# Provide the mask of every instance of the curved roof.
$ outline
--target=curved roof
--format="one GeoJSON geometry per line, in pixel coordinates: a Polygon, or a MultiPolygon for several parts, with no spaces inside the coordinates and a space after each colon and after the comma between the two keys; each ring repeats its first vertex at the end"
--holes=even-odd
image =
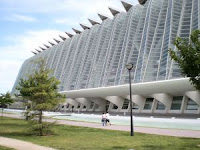
{"type": "MultiPolygon", "coordinates": [[[[145,97],[148,97],[153,94],[158,93],[168,93],[168,94],[177,96],[182,95],[187,91],[194,91],[195,89],[190,83],[188,78],[179,78],[181,79],[166,80],[160,81],[148,82],[138,83],[132,84],[132,94],[135,95],[141,95],[145,97]]],[[[129,95],[129,84],[125,84],[125,85],[112,86],[108,87],[103,87],[86,89],[67,91],[63,91],[59,93],[64,94],[68,97],[66,98],[77,98],[86,97],[84,98],[91,97],[95,97],[114,96],[120,96],[129,95]]]]}

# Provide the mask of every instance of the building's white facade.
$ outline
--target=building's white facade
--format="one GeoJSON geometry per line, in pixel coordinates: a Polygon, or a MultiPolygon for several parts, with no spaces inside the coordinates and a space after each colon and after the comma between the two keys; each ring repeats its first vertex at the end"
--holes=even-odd
{"type": "Polygon", "coordinates": [[[134,111],[138,112],[157,113],[191,113],[200,114],[200,101],[199,92],[192,87],[187,79],[181,79],[180,69],[177,64],[172,61],[167,50],[171,48],[176,50],[172,43],[177,36],[188,38],[192,30],[196,29],[200,29],[200,0],[147,0],[145,5],[130,6],[130,4],[123,2],[122,3],[127,12],[122,12],[109,8],[115,18],[111,19],[105,16],[98,14],[102,21],[101,24],[89,19],[92,27],[81,25],[83,31],[74,30],[76,34],[72,35],[68,33],[69,39],[61,38],[64,40],[49,48],[26,60],[22,66],[15,83],[12,93],[16,93],[15,87],[17,86],[20,78],[25,78],[28,73],[37,68],[31,61],[41,57],[46,58],[47,66],[54,70],[54,76],[62,82],[59,88],[61,93],[67,94],[67,102],[60,108],[67,111],[72,109],[82,111],[110,111],[125,112],[129,111],[128,80],[128,72],[124,65],[130,62],[136,66],[131,71],[133,78],[133,95],[134,111]],[[178,93],[174,92],[183,88],[182,82],[188,85],[178,93]],[[163,82],[167,85],[160,88],[163,82]],[[149,85],[158,85],[155,87],[149,87],[149,85]]]}

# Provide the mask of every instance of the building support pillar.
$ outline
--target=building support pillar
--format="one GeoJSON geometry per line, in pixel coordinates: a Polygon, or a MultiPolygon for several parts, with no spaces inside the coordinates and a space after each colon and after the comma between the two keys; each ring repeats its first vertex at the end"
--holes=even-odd
{"type": "Polygon", "coordinates": [[[200,92],[198,91],[187,91],[189,92],[185,92],[185,95],[191,99],[196,103],[197,103],[198,107],[198,112],[196,113],[200,114],[200,92]]]}
{"type": "Polygon", "coordinates": [[[71,106],[71,109],[74,109],[73,110],[77,108],[78,104],[78,102],[73,99],[69,98],[67,98],[67,103],[68,103],[73,106],[73,108],[71,106]]]}
{"type": "Polygon", "coordinates": [[[153,94],[152,97],[160,102],[164,105],[165,105],[165,113],[169,113],[168,112],[170,109],[173,97],[171,95],[164,93],[160,93],[158,94],[153,94]]]}
{"type": "Polygon", "coordinates": [[[119,106],[118,107],[117,111],[120,111],[123,105],[124,99],[122,97],[116,96],[105,96],[107,97],[102,97],[102,98],[111,102],[111,103],[117,105],[115,106],[119,106]]]}
{"type": "MultiPolygon", "coordinates": [[[[139,106],[139,111],[140,113],[143,109],[145,104],[146,98],[140,95],[132,95],[132,99],[133,103],[134,103],[139,106]]],[[[130,100],[130,95],[126,95],[128,96],[125,96],[123,97],[129,100],[130,100]]],[[[129,108],[130,110],[130,106],[129,104],[129,108]]]]}
{"type": "Polygon", "coordinates": [[[75,100],[85,106],[86,106],[86,112],[88,110],[91,104],[91,101],[87,100],[89,99],[83,98],[76,98],[75,100]]]}
{"type": "MultiPolygon", "coordinates": [[[[99,111],[104,111],[102,112],[106,111],[105,108],[106,104],[106,100],[99,97],[96,97],[92,98],[88,98],[88,100],[93,102],[98,105],[99,109],[99,111]]],[[[95,112],[95,109],[94,110],[95,112]]]]}

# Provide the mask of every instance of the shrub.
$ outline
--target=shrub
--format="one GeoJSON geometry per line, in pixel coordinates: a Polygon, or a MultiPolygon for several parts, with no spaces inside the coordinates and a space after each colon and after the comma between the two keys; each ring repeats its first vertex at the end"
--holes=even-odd
{"type": "Polygon", "coordinates": [[[30,127],[29,130],[31,134],[40,135],[41,135],[41,129],[43,133],[43,135],[49,135],[54,134],[53,129],[52,129],[55,124],[55,122],[50,123],[48,122],[44,122],[40,123],[39,124],[37,120],[29,120],[30,127]]]}

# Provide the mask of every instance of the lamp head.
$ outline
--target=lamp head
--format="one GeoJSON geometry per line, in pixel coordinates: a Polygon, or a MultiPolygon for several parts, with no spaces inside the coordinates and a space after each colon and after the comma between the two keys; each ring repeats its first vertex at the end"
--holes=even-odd
{"type": "Polygon", "coordinates": [[[125,65],[128,70],[131,70],[133,68],[133,64],[131,63],[125,65]]]}

